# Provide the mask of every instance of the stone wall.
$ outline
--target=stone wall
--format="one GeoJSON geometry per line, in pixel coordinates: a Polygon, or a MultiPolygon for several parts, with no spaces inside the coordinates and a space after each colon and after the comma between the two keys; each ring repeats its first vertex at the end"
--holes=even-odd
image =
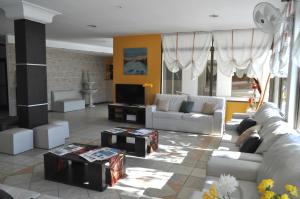
{"type": "MultiPolygon", "coordinates": [[[[98,55],[87,54],[77,51],[61,49],[51,48],[47,48],[47,75],[48,95],[49,111],[51,108],[51,91],[56,90],[75,90],[79,92],[82,88],[82,71],[89,71],[91,79],[96,82],[95,87],[99,90],[94,96],[94,102],[97,103],[110,101],[111,97],[110,94],[107,94],[107,90],[110,86],[111,82],[104,80],[105,65],[107,62],[106,57],[102,57],[98,55]]],[[[13,44],[7,44],[7,53],[8,75],[9,99],[10,111],[10,115],[16,115],[16,77],[15,70],[16,72],[15,59],[15,50],[13,44]]]]}

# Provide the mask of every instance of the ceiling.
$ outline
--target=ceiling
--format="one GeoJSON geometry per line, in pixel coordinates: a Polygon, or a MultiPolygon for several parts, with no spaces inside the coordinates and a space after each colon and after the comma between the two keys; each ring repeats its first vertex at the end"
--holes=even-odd
{"type": "MultiPolygon", "coordinates": [[[[47,39],[51,39],[93,45],[112,47],[112,37],[118,35],[179,32],[220,30],[227,29],[237,29],[250,28],[255,27],[252,18],[252,11],[256,4],[263,1],[267,1],[280,8],[283,6],[280,0],[75,0],[25,0],[27,1],[57,11],[63,14],[54,17],[54,22],[47,25],[47,39]],[[219,18],[212,18],[208,16],[212,14],[218,14],[219,18]],[[88,24],[96,25],[96,28],[87,27],[88,24]]],[[[5,18],[4,12],[0,9],[0,34],[13,34],[13,22],[5,18]]],[[[8,3],[14,1],[22,1],[20,0],[0,0],[0,5],[5,2],[8,3]]]]}

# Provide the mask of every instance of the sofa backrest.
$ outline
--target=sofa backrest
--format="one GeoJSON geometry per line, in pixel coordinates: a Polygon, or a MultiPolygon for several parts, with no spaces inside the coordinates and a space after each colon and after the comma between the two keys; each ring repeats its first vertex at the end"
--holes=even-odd
{"type": "Polygon", "coordinates": [[[216,104],[216,109],[221,109],[225,110],[225,105],[226,101],[225,98],[220,97],[204,96],[188,96],[188,100],[194,102],[194,106],[193,107],[192,112],[198,113],[202,111],[203,105],[205,102],[214,103],[216,104]]]}
{"type": "Polygon", "coordinates": [[[187,96],[185,95],[179,95],[163,94],[156,94],[155,100],[154,104],[155,103],[156,105],[158,100],[163,100],[168,99],[169,101],[169,111],[173,111],[178,112],[180,107],[182,103],[182,102],[187,100],[187,96]]]}
{"type": "Polygon", "coordinates": [[[82,99],[82,97],[80,93],[76,91],[72,90],[62,90],[60,91],[52,91],[51,94],[51,100],[52,102],[59,101],[67,100],[72,99],[82,99]]]}
{"type": "Polygon", "coordinates": [[[262,143],[261,143],[256,151],[256,153],[262,154],[263,153],[267,151],[268,151],[272,144],[278,140],[282,135],[295,133],[295,130],[287,123],[285,121],[279,120],[276,118],[272,118],[267,121],[267,122],[263,124],[261,130],[260,128],[259,134],[262,139],[262,143]]]}
{"type": "Polygon", "coordinates": [[[266,102],[255,112],[255,113],[252,117],[257,123],[262,124],[266,123],[269,119],[273,118],[277,118],[278,120],[282,120],[284,119],[281,113],[279,108],[274,103],[266,102]]]}
{"type": "Polygon", "coordinates": [[[287,134],[282,136],[275,142],[274,142],[270,148],[264,155],[263,161],[258,171],[257,178],[258,183],[263,179],[267,179],[272,178],[275,182],[275,186],[273,190],[279,193],[284,193],[284,186],[287,184],[292,184],[300,188],[300,136],[297,134],[287,134]]]}

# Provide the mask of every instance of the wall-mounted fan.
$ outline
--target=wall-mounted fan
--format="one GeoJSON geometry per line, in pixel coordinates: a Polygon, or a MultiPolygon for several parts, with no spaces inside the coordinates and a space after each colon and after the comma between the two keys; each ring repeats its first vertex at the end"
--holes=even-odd
{"type": "Polygon", "coordinates": [[[264,2],[257,4],[253,12],[253,18],[255,23],[258,28],[264,32],[269,33],[275,33],[279,30],[280,26],[283,21],[283,18],[281,13],[279,9],[275,7],[271,4],[267,2],[264,2]]]}

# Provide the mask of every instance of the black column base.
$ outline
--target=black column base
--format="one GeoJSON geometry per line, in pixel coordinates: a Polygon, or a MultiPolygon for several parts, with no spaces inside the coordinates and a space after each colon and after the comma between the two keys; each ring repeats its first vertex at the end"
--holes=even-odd
{"type": "Polygon", "coordinates": [[[22,115],[24,117],[19,117],[19,126],[24,128],[28,128],[31,129],[37,126],[43,125],[48,123],[48,106],[46,103],[45,105],[35,106],[30,107],[22,106],[18,106],[17,109],[17,113],[18,115],[22,115]]]}

